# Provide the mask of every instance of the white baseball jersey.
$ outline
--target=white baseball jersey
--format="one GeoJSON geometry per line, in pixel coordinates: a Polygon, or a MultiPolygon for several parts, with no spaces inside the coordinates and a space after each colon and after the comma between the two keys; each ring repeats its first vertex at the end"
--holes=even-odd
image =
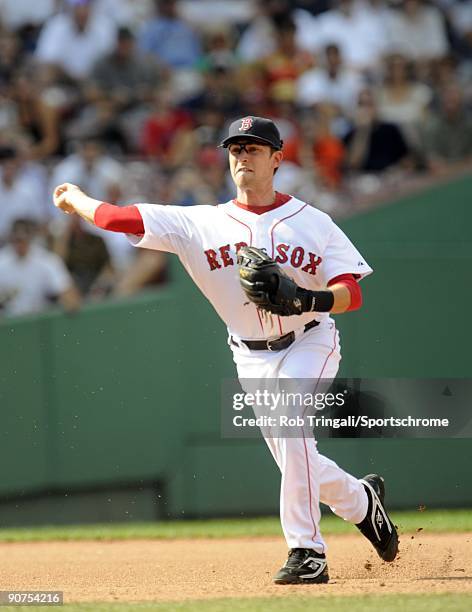
{"type": "MultiPolygon", "coordinates": [[[[313,312],[288,317],[270,316],[263,317],[255,305],[249,302],[240,285],[237,264],[237,250],[243,245],[264,248],[299,286],[313,290],[323,290],[330,280],[341,274],[350,273],[363,277],[373,271],[347,237],[328,215],[294,197],[287,196],[287,202],[259,215],[231,201],[215,206],[180,207],[149,204],[136,204],[144,221],[145,234],[141,237],[129,235],[129,239],[134,246],[176,253],[189,274],[226,324],[230,334],[243,339],[258,339],[274,337],[298,329],[313,319],[313,312]]],[[[316,313],[319,320],[329,317],[328,313],[316,313]]]]}

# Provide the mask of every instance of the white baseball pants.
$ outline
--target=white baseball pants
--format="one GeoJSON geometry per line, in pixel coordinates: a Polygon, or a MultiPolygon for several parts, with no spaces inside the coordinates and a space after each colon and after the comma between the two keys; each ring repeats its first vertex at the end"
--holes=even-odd
{"type": "MultiPolygon", "coordinates": [[[[320,531],[320,501],[328,505],[335,514],[352,523],[361,523],[367,512],[367,495],[360,481],[340,468],[336,463],[318,452],[314,436],[305,434],[295,437],[271,437],[267,430],[261,429],[267,444],[281,472],[280,515],[283,531],[289,548],[311,548],[322,554],[327,548],[320,531]]],[[[300,335],[290,347],[279,352],[259,351],[250,351],[247,347],[231,345],[239,379],[280,379],[331,380],[335,378],[341,357],[338,333],[332,320],[328,319],[315,328],[300,335]]]]}

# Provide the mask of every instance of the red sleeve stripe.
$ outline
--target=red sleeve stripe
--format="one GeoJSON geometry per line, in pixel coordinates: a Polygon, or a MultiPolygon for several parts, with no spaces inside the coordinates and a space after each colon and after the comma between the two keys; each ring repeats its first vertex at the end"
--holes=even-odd
{"type": "Polygon", "coordinates": [[[104,202],[95,210],[94,221],[96,226],[106,230],[138,235],[144,235],[145,232],[143,220],[138,208],[134,205],[120,207],[104,202]]]}
{"type": "Polygon", "coordinates": [[[328,283],[328,287],[337,284],[342,284],[349,290],[351,298],[351,302],[347,312],[357,310],[362,306],[362,293],[361,288],[359,284],[356,279],[356,275],[352,274],[343,274],[331,279],[328,283]]]}

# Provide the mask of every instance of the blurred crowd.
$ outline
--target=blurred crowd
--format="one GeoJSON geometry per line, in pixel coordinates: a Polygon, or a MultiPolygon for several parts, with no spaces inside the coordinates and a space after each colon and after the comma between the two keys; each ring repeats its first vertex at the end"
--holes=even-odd
{"type": "Polygon", "coordinates": [[[69,311],[77,309],[82,301],[129,295],[167,280],[167,262],[165,254],[134,250],[123,236],[99,231],[77,218],[55,212],[50,195],[54,186],[66,181],[80,185],[92,197],[118,205],[135,202],[158,202],[188,206],[226,201],[236,195],[227,170],[226,150],[216,148],[231,121],[246,114],[268,116],[278,123],[284,142],[284,162],[276,177],[276,189],[299,197],[338,217],[353,209],[363,198],[381,195],[420,176],[432,177],[472,160],[472,0],[33,0],[0,0],[0,316],[37,312],[59,301],[69,311]]]}

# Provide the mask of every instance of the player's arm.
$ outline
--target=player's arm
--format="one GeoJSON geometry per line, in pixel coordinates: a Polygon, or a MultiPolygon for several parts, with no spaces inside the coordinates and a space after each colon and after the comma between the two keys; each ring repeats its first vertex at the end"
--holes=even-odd
{"type": "Polygon", "coordinates": [[[358,310],[362,305],[362,293],[361,288],[354,274],[344,274],[331,279],[328,284],[329,291],[331,291],[333,295],[333,305],[330,311],[333,314],[339,314],[350,311],[358,310]]]}
{"type": "Polygon", "coordinates": [[[357,275],[350,273],[338,275],[330,280],[325,290],[311,290],[298,286],[263,249],[245,246],[238,251],[238,260],[240,281],[242,288],[246,295],[257,307],[277,315],[288,316],[311,312],[326,312],[337,314],[360,308],[362,301],[361,291],[356,279],[357,275]]]}
{"type": "Polygon", "coordinates": [[[348,289],[344,284],[340,283],[340,284],[330,287],[329,292],[332,293],[333,298],[333,304],[329,312],[333,314],[338,314],[346,312],[351,304],[351,295],[348,289]]]}
{"type": "Polygon", "coordinates": [[[111,231],[140,235],[144,234],[144,223],[138,208],[134,205],[122,207],[118,207],[92,198],[88,196],[76,185],[69,183],[64,183],[55,188],[53,198],[55,206],[68,214],[77,214],[93,225],[111,231]]]}
{"type": "Polygon", "coordinates": [[[76,185],[69,183],[63,183],[54,189],[53,198],[55,206],[68,214],[76,213],[90,223],[94,224],[94,217],[96,211],[102,202],[89,197],[76,185]]]}
{"type": "Polygon", "coordinates": [[[301,302],[302,312],[328,312],[332,314],[338,314],[359,309],[362,304],[362,296],[361,289],[354,274],[343,274],[332,279],[325,290],[314,291],[298,287],[296,293],[301,302]]]}

